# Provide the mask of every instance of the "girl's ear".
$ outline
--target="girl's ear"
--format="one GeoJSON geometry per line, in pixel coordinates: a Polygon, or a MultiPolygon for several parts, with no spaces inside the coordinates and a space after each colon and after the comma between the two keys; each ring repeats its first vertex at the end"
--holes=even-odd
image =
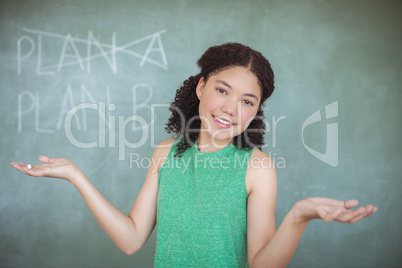
{"type": "Polygon", "coordinates": [[[196,93],[198,97],[198,99],[200,99],[202,95],[205,84],[204,77],[201,77],[196,88],[196,93]]]}

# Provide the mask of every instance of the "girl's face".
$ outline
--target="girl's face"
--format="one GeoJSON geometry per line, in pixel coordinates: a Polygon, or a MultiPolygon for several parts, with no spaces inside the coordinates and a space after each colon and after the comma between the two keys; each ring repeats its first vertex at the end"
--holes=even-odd
{"type": "Polygon", "coordinates": [[[200,138],[206,142],[208,138],[217,145],[222,144],[227,144],[232,139],[246,130],[256,115],[258,110],[261,98],[261,89],[256,76],[248,68],[236,66],[221,71],[209,77],[207,81],[203,78],[200,79],[196,91],[197,95],[200,100],[199,109],[199,114],[201,118],[201,129],[200,138]]]}

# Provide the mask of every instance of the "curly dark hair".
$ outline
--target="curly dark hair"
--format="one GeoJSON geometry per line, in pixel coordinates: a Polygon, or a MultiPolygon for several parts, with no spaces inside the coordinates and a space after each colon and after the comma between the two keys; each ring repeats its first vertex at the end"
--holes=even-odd
{"type": "Polygon", "coordinates": [[[199,100],[196,94],[196,88],[202,76],[206,82],[210,76],[230,67],[240,66],[248,68],[257,77],[262,93],[260,105],[256,116],[247,129],[239,135],[233,138],[232,143],[239,148],[250,149],[254,147],[261,149],[264,144],[264,140],[263,135],[265,131],[264,115],[261,107],[267,98],[270,97],[274,89],[274,74],[268,60],[259,52],[254,50],[247,46],[237,43],[227,43],[221,45],[210,47],[201,57],[197,63],[201,70],[199,74],[191,77],[184,81],[182,86],[177,90],[175,98],[170,107],[171,115],[165,128],[168,133],[174,133],[183,137],[177,145],[178,152],[177,156],[180,156],[185,150],[193,145],[198,136],[201,123],[199,112],[199,100]]]}

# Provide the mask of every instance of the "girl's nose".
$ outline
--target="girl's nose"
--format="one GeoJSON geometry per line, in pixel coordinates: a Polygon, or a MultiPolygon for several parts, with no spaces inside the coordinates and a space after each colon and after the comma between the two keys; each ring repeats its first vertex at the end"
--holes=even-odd
{"type": "Polygon", "coordinates": [[[223,110],[221,111],[233,117],[237,116],[237,112],[239,108],[239,103],[236,101],[231,100],[227,100],[223,105],[221,109],[223,110]]]}

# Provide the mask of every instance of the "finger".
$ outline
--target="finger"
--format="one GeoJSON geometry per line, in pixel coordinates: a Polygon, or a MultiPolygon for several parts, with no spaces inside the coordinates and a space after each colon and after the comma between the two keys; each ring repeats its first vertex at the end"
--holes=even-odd
{"type": "Polygon", "coordinates": [[[13,167],[19,171],[23,173],[26,173],[26,170],[30,170],[28,168],[28,164],[22,163],[14,163],[13,167]]]}
{"type": "Polygon", "coordinates": [[[344,207],[347,209],[351,209],[349,208],[355,207],[359,204],[358,200],[353,199],[351,200],[344,201],[344,207]]]}
{"type": "Polygon", "coordinates": [[[337,200],[335,199],[319,197],[314,197],[316,198],[312,198],[313,202],[321,204],[325,204],[334,206],[343,207],[344,207],[344,201],[337,200]]]}
{"type": "Polygon", "coordinates": [[[31,169],[29,169],[26,166],[22,168],[25,174],[29,175],[30,176],[37,177],[41,177],[45,176],[45,170],[44,172],[45,167],[43,165],[39,165],[33,166],[32,164],[31,169]]]}
{"type": "Polygon", "coordinates": [[[11,162],[10,165],[15,168],[19,165],[19,163],[13,162],[11,162]]]}
{"type": "Polygon", "coordinates": [[[356,217],[349,221],[350,224],[353,224],[361,220],[366,217],[366,216],[362,214],[360,215],[357,217],[356,217]]]}
{"type": "Polygon", "coordinates": [[[344,223],[349,223],[353,221],[353,219],[358,219],[365,216],[366,211],[365,207],[361,207],[354,211],[350,210],[348,210],[344,211],[336,220],[344,223]]]}
{"type": "Polygon", "coordinates": [[[11,161],[11,166],[15,167],[25,164],[20,162],[19,163],[13,162],[12,163],[11,161]]]}
{"type": "Polygon", "coordinates": [[[51,164],[55,162],[56,159],[48,157],[49,156],[39,156],[39,160],[43,163],[47,164],[51,164]]]}
{"type": "Polygon", "coordinates": [[[348,209],[349,209],[358,205],[360,203],[355,199],[343,201],[335,199],[318,197],[320,198],[313,198],[314,200],[320,202],[318,203],[326,204],[334,206],[341,207],[348,209]]]}
{"type": "Polygon", "coordinates": [[[29,176],[38,177],[48,177],[48,175],[47,173],[49,169],[49,165],[48,164],[38,165],[31,165],[31,168],[29,169],[27,164],[23,163],[18,163],[12,162],[11,165],[20,172],[29,176]]]}
{"type": "Polygon", "coordinates": [[[350,221],[351,224],[353,224],[371,215],[376,211],[377,211],[377,208],[376,208],[371,205],[369,205],[365,207],[365,209],[364,213],[362,213],[358,216],[350,221]]]}
{"type": "Polygon", "coordinates": [[[23,163],[18,163],[12,162],[11,164],[14,168],[23,173],[26,173],[24,169],[25,166],[26,168],[27,164],[23,163]]]}
{"type": "Polygon", "coordinates": [[[378,208],[370,204],[365,207],[366,210],[365,217],[369,216],[376,212],[378,209],[378,208]]]}

